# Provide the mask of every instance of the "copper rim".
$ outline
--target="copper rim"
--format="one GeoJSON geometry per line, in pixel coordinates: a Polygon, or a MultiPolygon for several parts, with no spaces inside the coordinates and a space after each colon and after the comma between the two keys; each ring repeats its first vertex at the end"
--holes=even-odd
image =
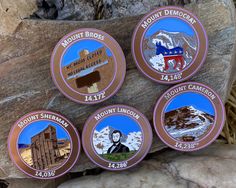
{"type": "Polygon", "coordinates": [[[111,171],[118,171],[127,169],[132,167],[140,162],[146,155],[149,151],[151,146],[152,140],[152,132],[151,127],[149,122],[144,115],[137,110],[135,108],[124,105],[112,105],[98,110],[93,114],[89,117],[85,124],[82,135],[82,143],[84,150],[86,154],[91,160],[94,163],[100,167],[111,171]],[[142,144],[139,149],[135,154],[135,155],[125,161],[114,162],[112,161],[106,160],[99,156],[96,151],[94,151],[92,142],[91,141],[94,129],[98,124],[99,122],[107,117],[110,117],[115,115],[124,115],[128,117],[130,117],[138,123],[142,131],[143,137],[144,138],[142,144]],[[118,108],[123,108],[131,111],[139,115],[141,117],[137,120],[136,120],[126,113],[118,112],[118,108]],[[97,121],[95,118],[96,115],[101,113],[104,111],[109,110],[114,109],[114,113],[112,113],[107,116],[105,116],[101,119],[97,121]],[[111,163],[117,165],[121,163],[126,163],[126,166],[117,168],[115,167],[111,167],[111,163]]]}
{"type": "Polygon", "coordinates": [[[201,67],[205,61],[207,55],[208,49],[208,38],[205,30],[203,26],[197,17],[192,13],[183,8],[172,6],[167,6],[165,7],[156,9],[144,16],[141,20],[137,25],[134,31],[132,39],[132,52],[133,58],[139,70],[147,77],[154,81],[158,82],[162,84],[172,84],[181,82],[186,80],[192,77],[201,67]],[[191,26],[196,32],[198,39],[198,53],[195,54],[195,60],[190,63],[190,65],[181,71],[174,73],[162,73],[155,70],[148,64],[143,56],[143,52],[140,45],[142,44],[144,34],[152,24],[157,22],[159,20],[165,18],[181,18],[178,16],[168,16],[164,15],[165,10],[170,10],[181,11],[189,15],[196,20],[196,24],[191,26]],[[141,27],[142,23],[150,17],[154,15],[159,12],[163,12],[162,16],[158,18],[146,28],[145,29],[141,27]]]}
{"type": "Polygon", "coordinates": [[[225,120],[225,111],[224,106],[218,94],[213,90],[209,87],[203,84],[195,82],[187,82],[185,83],[179,84],[171,88],[164,93],[159,99],[155,107],[153,117],[154,127],[157,134],[162,141],[167,145],[172,148],[176,150],[188,152],[189,151],[193,151],[201,149],[207,146],[213,142],[219,135],[222,131],[225,120]],[[165,113],[164,111],[167,104],[170,103],[172,99],[180,94],[185,93],[185,92],[189,92],[198,93],[204,96],[205,96],[205,98],[209,100],[214,108],[215,114],[214,118],[214,122],[211,129],[200,139],[196,141],[192,141],[188,142],[184,141],[180,141],[175,139],[169,134],[167,132],[164,127],[164,122],[163,118],[165,113]],[[201,87],[205,89],[206,89],[214,95],[215,97],[214,99],[209,96],[201,91],[198,91],[192,88],[196,87],[194,88],[201,87]],[[177,93],[168,98],[169,94],[172,92],[176,91],[182,87],[183,91],[177,93]]]}
{"type": "MultiPolygon", "coordinates": [[[[92,28],[83,28],[72,32],[68,34],[60,40],[54,49],[51,58],[51,74],[54,82],[57,87],[60,91],[64,95],[75,102],[85,104],[94,104],[102,102],[106,100],[116,94],[122,85],[124,81],[126,70],[126,64],[124,55],[122,50],[118,43],[108,34],[100,30],[92,28]],[[114,73],[112,80],[107,86],[107,87],[94,93],[89,93],[85,94],[77,91],[70,87],[70,85],[66,82],[64,76],[60,73],[62,72],[61,63],[61,59],[66,50],[70,47],[74,44],[79,41],[83,41],[84,40],[90,40],[97,41],[107,47],[111,51],[114,62],[115,69],[113,73],[114,73]],[[93,32],[104,37],[103,41],[92,37],[84,37],[77,39],[66,47],[66,49],[63,47],[62,43],[69,38],[74,36],[80,33],[84,33],[87,32],[93,32]]],[[[109,72],[112,70],[107,70],[104,72],[109,72]]],[[[85,36],[85,34],[82,35],[85,36]]]]}
{"type": "Polygon", "coordinates": [[[10,157],[14,163],[19,169],[20,170],[27,175],[37,179],[54,179],[63,175],[71,169],[74,165],[78,159],[80,152],[81,147],[80,144],[80,140],[79,135],[76,129],[70,121],[61,115],[57,113],[49,111],[45,111],[43,110],[41,111],[37,111],[29,113],[20,118],[12,127],[8,138],[8,150],[10,157]],[[55,123],[66,131],[70,137],[70,153],[67,159],[64,159],[63,163],[60,163],[62,164],[56,166],[49,170],[44,170],[46,169],[40,170],[35,168],[27,164],[22,158],[19,153],[18,148],[18,140],[21,133],[26,127],[30,126],[30,124],[38,121],[42,121],[45,120],[55,123]],[[21,122],[26,121],[26,119],[32,117],[38,117],[21,127],[19,126],[21,122]],[[52,119],[43,118],[43,115],[50,115],[54,117],[59,118],[63,121],[60,122],[52,119]],[[42,116],[40,115],[43,114],[42,116]]]}

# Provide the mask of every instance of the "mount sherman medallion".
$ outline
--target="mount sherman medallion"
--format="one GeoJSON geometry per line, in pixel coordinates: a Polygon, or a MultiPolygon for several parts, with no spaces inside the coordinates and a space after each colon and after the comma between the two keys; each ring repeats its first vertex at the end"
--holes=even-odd
{"type": "Polygon", "coordinates": [[[149,150],[151,146],[152,140],[152,131],[148,120],[140,112],[135,109],[128,106],[122,105],[115,105],[104,108],[97,111],[92,115],[91,115],[87,121],[83,131],[82,138],[83,147],[88,157],[96,164],[104,169],[111,170],[115,171],[122,170],[129,168],[135,165],[141,161],[145,157],[149,150]]]}
{"type": "Polygon", "coordinates": [[[154,126],[157,133],[163,142],[174,149],[184,151],[192,151],[200,149],[207,146],[215,140],[219,135],[222,129],[224,124],[225,116],[224,106],[221,100],[217,94],[210,88],[202,84],[194,82],[188,82],[181,84],[177,85],[171,88],[163,94],[157,103],[154,112],[154,126]]]}
{"type": "Polygon", "coordinates": [[[77,160],[80,152],[80,141],[79,136],[75,128],[71,123],[71,122],[62,116],[53,112],[47,111],[38,111],[27,114],[21,118],[15,123],[10,132],[8,140],[8,147],[10,156],[13,161],[20,170],[26,174],[32,177],[39,179],[49,179],[56,178],[64,174],[71,169],[77,160]]]}
{"type": "Polygon", "coordinates": [[[119,89],[124,81],[126,66],[125,58],[122,50],[118,43],[108,34],[100,30],[88,28],[83,28],[70,33],[60,40],[54,50],[51,59],[51,71],[54,82],[58,88],[65,96],[74,101],[79,103],[90,104],[100,103],[114,95],[119,89]]]}
{"type": "Polygon", "coordinates": [[[205,60],[208,49],[208,40],[206,32],[197,17],[187,10],[177,7],[168,6],[163,8],[156,9],[145,16],[142,19],[137,26],[134,32],[132,42],[132,54],[137,66],[141,72],[154,81],[165,84],[171,84],[181,82],[188,79],[196,73],[205,60]]]}

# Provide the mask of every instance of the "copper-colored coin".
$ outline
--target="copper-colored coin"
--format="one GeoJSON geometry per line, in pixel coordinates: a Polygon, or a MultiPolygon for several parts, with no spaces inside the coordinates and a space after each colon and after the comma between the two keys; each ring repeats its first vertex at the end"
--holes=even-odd
{"type": "Polygon", "coordinates": [[[157,133],[161,140],[169,146],[174,149],[182,151],[192,151],[201,149],[207,146],[213,142],[219,135],[222,130],[224,124],[225,118],[225,113],[224,106],[218,94],[206,85],[194,82],[187,82],[175,86],[171,88],[162,95],[158,101],[155,108],[154,113],[154,126],[157,133]]]}
{"type": "Polygon", "coordinates": [[[10,132],[8,139],[8,148],[11,159],[22,172],[34,178],[41,179],[52,179],[61,176],[71,169],[77,160],[80,152],[80,140],[77,131],[70,121],[64,117],[56,113],[48,111],[38,111],[27,114],[18,120],[13,126],[10,132]]]}
{"type": "Polygon", "coordinates": [[[56,46],[51,57],[51,71],[54,82],[59,90],[68,98],[76,102],[86,104],[92,104],[99,103],[113,96],[120,88],[124,80],[126,68],[125,58],[122,50],[118,43],[108,34],[100,30],[89,28],[83,28],[70,33],[61,39],[56,46]]]}
{"type": "Polygon", "coordinates": [[[157,82],[164,84],[174,84],[188,79],[196,73],[204,62],[208,51],[208,40],[206,32],[203,26],[197,17],[192,13],[184,9],[179,7],[168,6],[166,7],[156,9],[144,16],[138,24],[133,34],[132,45],[132,53],[136,64],[140,71],[149,78],[157,82]]]}
{"type": "Polygon", "coordinates": [[[82,142],[84,150],[87,155],[94,163],[103,168],[109,170],[115,171],[124,170],[133,166],[140,162],[144,158],[148,152],[150,148],[152,141],[152,131],[149,122],[142,113],[135,109],[131,107],[123,105],[113,105],[115,106],[110,106],[100,109],[90,116],[85,125],[82,136],[82,142]]]}

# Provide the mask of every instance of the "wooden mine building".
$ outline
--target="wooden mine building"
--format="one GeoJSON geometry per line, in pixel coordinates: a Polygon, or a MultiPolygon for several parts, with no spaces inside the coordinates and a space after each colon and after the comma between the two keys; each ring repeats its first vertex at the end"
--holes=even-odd
{"type": "Polygon", "coordinates": [[[50,125],[48,127],[36,135],[31,138],[31,153],[32,157],[33,165],[34,168],[40,170],[49,169],[47,168],[51,167],[60,160],[60,154],[57,141],[56,132],[56,128],[50,125]]]}

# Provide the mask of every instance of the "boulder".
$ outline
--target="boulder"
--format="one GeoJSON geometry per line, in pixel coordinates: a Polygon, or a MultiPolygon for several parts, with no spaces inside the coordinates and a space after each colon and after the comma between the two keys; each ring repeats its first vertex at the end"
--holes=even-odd
{"type": "MultiPolygon", "coordinates": [[[[6,188],[26,188],[24,187],[31,188],[38,188],[36,187],[45,188],[55,188],[62,183],[70,179],[68,175],[65,175],[61,177],[54,180],[41,180],[30,178],[18,178],[14,179],[12,178],[7,180],[8,187],[6,188]]],[[[0,183],[0,187],[3,188],[5,186],[1,187],[1,181],[0,183]]]]}
{"type": "Polygon", "coordinates": [[[74,20],[79,20],[79,21],[83,20],[104,19],[114,18],[119,17],[130,16],[143,14],[158,6],[175,5],[182,5],[189,4],[192,0],[137,0],[133,1],[119,0],[114,1],[110,0],[37,0],[38,10],[33,13],[32,17],[37,17],[43,19],[74,20]]]}
{"type": "MultiPolygon", "coordinates": [[[[17,24],[8,30],[1,29],[0,40],[0,88],[0,178],[4,179],[21,178],[26,178],[26,176],[18,170],[10,159],[7,153],[7,138],[11,127],[18,118],[27,113],[35,110],[46,109],[62,113],[70,119],[81,133],[85,122],[89,115],[97,109],[107,105],[121,103],[135,107],[145,114],[151,122],[152,118],[153,109],[157,99],[169,86],[162,85],[152,82],[141,74],[137,69],[132,59],[130,46],[132,33],[141,16],[132,16],[130,17],[96,21],[62,21],[18,19],[17,24]],[[127,72],[124,84],[120,90],[115,96],[103,103],[96,105],[88,106],[75,103],[63,96],[55,86],[52,81],[50,73],[50,57],[53,49],[59,39],[69,32],[82,27],[92,27],[103,30],[113,36],[120,44],[125,53],[127,64],[127,72]]],[[[205,64],[192,80],[204,83],[216,90],[225,102],[231,86],[235,69],[235,61],[234,57],[235,47],[235,11],[231,0],[210,0],[206,1],[194,1],[184,6],[194,12],[202,22],[206,29],[209,37],[209,52],[205,64]]],[[[77,163],[71,171],[76,172],[93,168],[96,166],[82,153],[77,163]]],[[[166,147],[155,136],[154,139],[151,152],[157,151],[166,147]]]]}
{"type": "Polygon", "coordinates": [[[92,0],[37,0],[38,10],[34,12],[31,16],[31,17],[35,18],[48,19],[69,20],[93,20],[95,17],[95,8],[96,10],[95,2],[92,0]]]}
{"type": "Polygon", "coordinates": [[[1,16],[0,23],[0,34],[3,35],[9,35],[13,34],[16,29],[23,19],[28,17],[32,14],[37,10],[37,7],[36,0],[16,0],[18,1],[12,0],[4,0],[0,2],[0,18],[1,16]]]}
{"type": "Polygon", "coordinates": [[[207,187],[235,187],[236,181],[234,177],[236,171],[235,167],[236,163],[236,146],[234,145],[214,144],[203,150],[191,153],[181,153],[174,151],[167,151],[151,156],[149,160],[144,161],[132,169],[118,173],[116,172],[104,172],[99,175],[87,176],[67,181],[60,185],[59,188],[88,188],[92,187],[101,188],[123,188],[130,187],[135,188],[166,187],[175,187],[179,188],[188,187],[194,188],[207,187]]]}

